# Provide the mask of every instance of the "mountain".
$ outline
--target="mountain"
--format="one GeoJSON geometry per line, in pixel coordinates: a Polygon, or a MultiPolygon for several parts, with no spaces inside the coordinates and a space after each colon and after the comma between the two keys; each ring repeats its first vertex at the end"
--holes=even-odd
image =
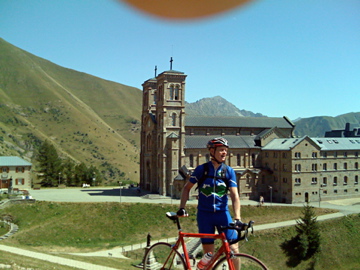
{"type": "Polygon", "coordinates": [[[24,51],[0,39],[0,155],[19,155],[30,160],[35,150],[41,142],[47,140],[51,142],[62,156],[69,157],[75,161],[84,162],[87,166],[94,165],[104,172],[105,176],[114,180],[121,176],[126,179],[138,180],[139,164],[140,124],[142,91],[136,88],[105,80],[80,72],[62,67],[24,51]]]}
{"type": "Polygon", "coordinates": [[[301,118],[295,122],[296,127],[294,132],[296,136],[303,137],[301,136],[307,135],[311,137],[324,137],[326,131],[344,129],[346,123],[354,124],[360,127],[360,112],[353,112],[334,117],[324,116],[320,116],[308,118],[301,118]]]}
{"type": "MultiPolygon", "coordinates": [[[[139,181],[139,154],[142,92],[140,89],[109,81],[84,73],[62,67],[20,49],[0,38],[0,155],[15,155],[20,156],[32,162],[36,166],[36,162],[32,159],[34,152],[44,140],[49,140],[55,147],[61,156],[68,157],[77,162],[83,162],[88,166],[93,165],[103,172],[105,178],[110,182],[128,179],[134,181],[139,181]]],[[[360,125],[360,113],[351,113],[333,117],[317,117],[297,119],[295,131],[296,136],[324,136],[325,132],[334,129],[343,129],[347,122],[360,125]]],[[[204,98],[193,103],[186,103],[186,115],[206,115],[249,116],[260,117],[265,115],[240,109],[220,96],[209,98],[204,98]]]]}
{"type": "Polygon", "coordinates": [[[220,116],[238,116],[245,117],[243,116],[256,117],[265,117],[260,113],[254,113],[250,111],[242,110],[238,109],[237,107],[220,96],[209,98],[204,98],[197,101],[193,103],[185,103],[185,110],[187,115],[197,115],[220,116]]]}

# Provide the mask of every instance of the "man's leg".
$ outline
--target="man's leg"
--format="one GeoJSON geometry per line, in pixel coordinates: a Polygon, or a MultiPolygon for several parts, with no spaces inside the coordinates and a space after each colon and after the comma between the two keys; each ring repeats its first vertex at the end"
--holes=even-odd
{"type": "MultiPolygon", "coordinates": [[[[240,258],[238,258],[234,257],[233,260],[234,266],[236,270],[240,270],[241,268],[241,263],[240,258]]],[[[236,243],[230,246],[231,250],[235,253],[239,253],[238,244],[239,243],[236,243]]]]}

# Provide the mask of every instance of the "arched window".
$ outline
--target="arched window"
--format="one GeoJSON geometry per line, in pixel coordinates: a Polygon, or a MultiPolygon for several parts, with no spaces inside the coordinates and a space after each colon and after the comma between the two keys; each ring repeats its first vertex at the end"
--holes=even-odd
{"type": "Polygon", "coordinates": [[[174,100],[174,85],[171,85],[170,88],[170,100],[174,100]]]}
{"type": "Polygon", "coordinates": [[[152,144],[151,141],[151,136],[149,133],[147,136],[147,150],[150,151],[151,149],[152,144]]]}
{"type": "Polygon", "coordinates": [[[172,119],[172,126],[176,126],[176,113],[173,113],[171,117],[172,119]]]}
{"type": "Polygon", "coordinates": [[[190,167],[194,167],[194,159],[193,154],[190,154],[189,159],[190,167]]]}
{"type": "Polygon", "coordinates": [[[240,154],[237,154],[237,166],[241,166],[241,159],[240,154]]]}
{"type": "Polygon", "coordinates": [[[179,100],[179,85],[176,85],[175,90],[175,97],[174,98],[175,100],[179,100]]]}

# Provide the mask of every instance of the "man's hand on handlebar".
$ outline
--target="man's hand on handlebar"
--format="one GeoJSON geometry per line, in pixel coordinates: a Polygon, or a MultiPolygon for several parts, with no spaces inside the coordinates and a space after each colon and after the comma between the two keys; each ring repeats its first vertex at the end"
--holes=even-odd
{"type": "Polygon", "coordinates": [[[243,229],[244,225],[245,227],[245,223],[244,223],[240,220],[238,219],[235,219],[234,222],[235,227],[237,227],[243,229]]]}
{"type": "Polygon", "coordinates": [[[180,208],[177,212],[177,216],[180,217],[185,217],[189,216],[189,215],[185,209],[186,208],[180,208]]]}

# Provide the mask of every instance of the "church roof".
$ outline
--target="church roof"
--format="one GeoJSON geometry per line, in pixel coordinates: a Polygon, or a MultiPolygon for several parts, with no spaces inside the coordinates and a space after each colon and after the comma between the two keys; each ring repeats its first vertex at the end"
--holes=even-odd
{"type": "Polygon", "coordinates": [[[275,127],[282,128],[294,128],[285,118],[263,117],[251,117],[217,116],[199,116],[187,115],[185,118],[185,126],[192,127],[190,126],[201,127],[210,127],[214,126],[219,127],[239,127],[260,128],[271,128],[275,127]]]}
{"type": "MultiPolygon", "coordinates": [[[[221,136],[223,137],[228,140],[229,146],[231,148],[261,148],[257,146],[255,146],[254,140],[256,136],[244,136],[229,135],[225,136],[221,136]]],[[[186,136],[185,137],[185,149],[205,149],[208,141],[216,136],[196,135],[188,135],[186,136]]]]}
{"type": "Polygon", "coordinates": [[[173,73],[180,74],[184,74],[184,72],[173,70],[167,70],[169,71],[165,71],[159,74],[166,73],[173,73]]]}

